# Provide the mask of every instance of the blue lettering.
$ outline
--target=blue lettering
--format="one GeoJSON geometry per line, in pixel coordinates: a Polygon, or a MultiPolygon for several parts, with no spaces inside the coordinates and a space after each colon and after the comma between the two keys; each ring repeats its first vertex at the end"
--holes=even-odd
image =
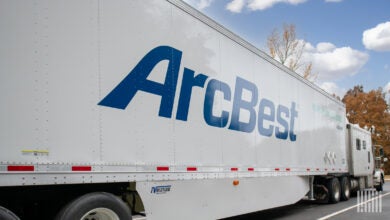
{"type": "Polygon", "coordinates": [[[161,96],[161,100],[159,112],[159,116],[169,118],[171,117],[175,94],[182,53],[182,52],[171,47],[167,46],[161,46],[155,48],[145,55],[129,74],[119,83],[117,87],[112,90],[98,105],[121,109],[125,109],[135,95],[139,90],[161,96]],[[146,79],[156,65],[163,60],[168,60],[169,62],[164,84],[162,84],[146,79]]]}
{"type": "Polygon", "coordinates": [[[180,120],[187,121],[188,113],[192,91],[192,87],[197,86],[203,88],[206,81],[208,77],[206,75],[202,74],[198,74],[198,75],[194,77],[194,71],[190,69],[185,68],[184,70],[182,84],[180,94],[176,119],[180,120]]]}
{"type": "Polygon", "coordinates": [[[216,91],[220,91],[222,92],[224,96],[224,100],[226,100],[230,101],[231,97],[231,92],[229,87],[227,84],[217,80],[213,79],[209,81],[209,82],[206,89],[206,93],[204,103],[204,118],[207,124],[211,126],[218,127],[225,127],[227,124],[229,117],[229,112],[223,110],[220,116],[215,116],[212,112],[214,104],[215,93],[216,91]]]}
{"type": "Polygon", "coordinates": [[[288,135],[288,123],[282,116],[283,113],[284,117],[289,117],[289,109],[286,107],[282,105],[279,105],[277,109],[277,119],[278,123],[282,126],[284,131],[282,132],[280,131],[280,127],[276,127],[275,130],[275,136],[280,139],[287,139],[288,135]]]}
{"type": "Polygon", "coordinates": [[[290,134],[289,132],[290,140],[292,141],[296,141],[296,137],[297,138],[295,133],[294,132],[295,118],[299,117],[298,116],[298,113],[295,108],[296,108],[296,103],[294,102],[293,101],[291,105],[291,109],[290,112],[291,110],[290,127],[290,134]]]}
{"type": "Polygon", "coordinates": [[[257,103],[258,99],[258,91],[256,85],[250,82],[239,77],[237,77],[236,81],[234,97],[232,114],[229,129],[234,130],[246,132],[251,132],[254,130],[256,123],[256,112],[254,108],[257,103]],[[248,111],[250,115],[248,124],[239,120],[240,112],[241,109],[248,111]],[[250,101],[243,100],[242,94],[244,89],[251,92],[252,96],[250,101]]]}
{"type": "MultiPolygon", "coordinates": [[[[232,101],[232,90],[227,83],[214,79],[210,79],[205,89],[205,84],[209,77],[205,74],[201,73],[195,75],[195,71],[188,68],[184,67],[180,93],[177,98],[178,100],[176,116],[176,120],[187,121],[191,102],[191,98],[194,87],[201,88],[204,93],[203,117],[207,125],[222,128],[226,127],[230,119],[230,123],[228,129],[238,131],[250,133],[254,131],[257,123],[258,133],[263,136],[270,137],[275,134],[276,138],[284,140],[288,139],[293,142],[297,140],[297,136],[294,131],[295,124],[295,120],[298,116],[295,102],[291,102],[290,108],[280,104],[276,105],[270,100],[263,98],[259,100],[259,91],[257,85],[240,77],[236,78],[234,90],[234,96],[232,101]],[[216,93],[222,94],[224,102],[231,102],[232,107],[231,111],[225,110],[216,111],[216,93]],[[239,113],[249,113],[249,119],[245,122],[239,113]],[[244,92],[250,93],[250,96],[244,98],[244,92]]],[[[181,62],[182,52],[174,48],[167,46],[160,46],[153,49],[144,56],[121,82],[106,96],[97,104],[100,105],[125,110],[138,91],[141,91],[159,96],[161,96],[159,111],[158,115],[161,117],[171,118],[175,100],[177,84],[181,62]],[[165,75],[164,83],[156,82],[148,79],[148,77],[157,64],[164,60],[168,61],[168,65],[165,75]]],[[[162,191],[169,191],[170,188],[158,187],[152,187],[151,192],[156,193],[162,191]]]]}
{"type": "Polygon", "coordinates": [[[266,129],[266,127],[264,127],[264,121],[266,121],[273,122],[275,119],[275,108],[273,102],[267,99],[262,99],[260,102],[259,106],[258,121],[258,128],[259,132],[261,135],[270,137],[273,133],[274,127],[273,125],[269,125],[266,129]],[[269,109],[269,114],[266,114],[266,109],[269,109]]]}

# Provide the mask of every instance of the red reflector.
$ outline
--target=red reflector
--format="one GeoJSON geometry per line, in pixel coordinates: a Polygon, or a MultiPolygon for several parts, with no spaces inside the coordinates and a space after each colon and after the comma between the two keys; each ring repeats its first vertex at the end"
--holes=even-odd
{"type": "Polygon", "coordinates": [[[197,167],[187,167],[187,171],[197,171],[197,167]]]}
{"type": "Polygon", "coordinates": [[[232,170],[230,171],[238,171],[238,168],[234,167],[230,169],[232,170]]]}
{"type": "Polygon", "coordinates": [[[9,165],[11,166],[7,166],[7,171],[34,171],[34,166],[30,166],[16,165],[9,165]]]}
{"type": "Polygon", "coordinates": [[[319,171],[321,169],[317,168],[316,167],[316,171],[319,171]]]}
{"type": "Polygon", "coordinates": [[[280,171],[280,169],[279,168],[275,168],[275,171],[280,171]]]}
{"type": "Polygon", "coordinates": [[[157,171],[169,171],[169,167],[167,166],[163,166],[165,167],[157,167],[157,171]]]}
{"type": "Polygon", "coordinates": [[[326,171],[329,169],[325,168],[325,172],[326,171]]]}
{"type": "Polygon", "coordinates": [[[254,171],[254,168],[248,168],[248,171],[254,171]]]}
{"type": "Polygon", "coordinates": [[[305,169],[308,171],[310,171],[310,168],[305,169]]]}
{"type": "Polygon", "coordinates": [[[72,166],[72,171],[91,171],[92,169],[92,167],[90,166],[72,166]]]}
{"type": "Polygon", "coordinates": [[[290,171],[291,169],[290,168],[286,168],[286,171],[290,171]]]}

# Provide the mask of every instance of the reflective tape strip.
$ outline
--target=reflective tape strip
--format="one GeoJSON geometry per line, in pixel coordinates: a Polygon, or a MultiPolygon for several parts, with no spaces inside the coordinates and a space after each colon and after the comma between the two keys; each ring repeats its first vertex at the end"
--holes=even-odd
{"type": "Polygon", "coordinates": [[[187,167],[187,171],[192,172],[197,171],[197,167],[187,167]]]}
{"type": "Polygon", "coordinates": [[[160,166],[156,168],[158,172],[159,171],[169,171],[170,170],[168,166],[160,166]]]}
{"type": "Polygon", "coordinates": [[[168,172],[177,173],[187,172],[210,173],[241,172],[264,173],[270,172],[293,173],[297,175],[298,171],[308,175],[312,172],[320,173],[335,172],[348,172],[348,169],[338,167],[334,168],[314,168],[306,167],[308,168],[290,167],[264,168],[260,167],[243,167],[239,166],[235,167],[229,166],[224,167],[220,166],[211,167],[205,166],[196,166],[192,165],[188,166],[184,165],[176,166],[172,166],[134,165],[92,165],[52,164],[19,165],[15,164],[11,164],[7,165],[0,165],[0,172],[38,172],[42,173],[51,172],[101,172],[137,172],[141,173],[156,172],[168,172]]]}
{"type": "Polygon", "coordinates": [[[80,171],[92,171],[92,167],[90,166],[72,166],[72,171],[77,171],[75,172],[80,171]]]}
{"type": "Polygon", "coordinates": [[[7,167],[7,171],[16,172],[29,171],[33,171],[35,170],[34,166],[26,165],[10,165],[8,166],[7,167]]]}

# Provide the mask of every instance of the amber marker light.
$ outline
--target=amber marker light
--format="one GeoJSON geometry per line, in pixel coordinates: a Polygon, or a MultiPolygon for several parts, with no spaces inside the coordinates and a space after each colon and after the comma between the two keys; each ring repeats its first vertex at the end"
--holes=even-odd
{"type": "Polygon", "coordinates": [[[238,186],[239,184],[239,180],[234,180],[233,183],[234,186],[238,186]]]}

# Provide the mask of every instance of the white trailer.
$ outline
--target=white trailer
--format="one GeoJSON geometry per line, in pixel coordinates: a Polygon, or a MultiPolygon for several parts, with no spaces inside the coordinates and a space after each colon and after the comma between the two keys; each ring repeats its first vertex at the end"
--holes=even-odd
{"type": "Polygon", "coordinates": [[[321,198],[334,202],[348,198],[351,188],[372,187],[373,162],[370,134],[352,125],[346,126],[344,105],[319,88],[277,62],[247,42],[186,4],[178,0],[58,1],[19,1],[5,0],[0,2],[0,196],[0,215],[8,218],[61,219],[137,219],[218,219],[295,203],[307,195],[312,199],[321,198]]]}

